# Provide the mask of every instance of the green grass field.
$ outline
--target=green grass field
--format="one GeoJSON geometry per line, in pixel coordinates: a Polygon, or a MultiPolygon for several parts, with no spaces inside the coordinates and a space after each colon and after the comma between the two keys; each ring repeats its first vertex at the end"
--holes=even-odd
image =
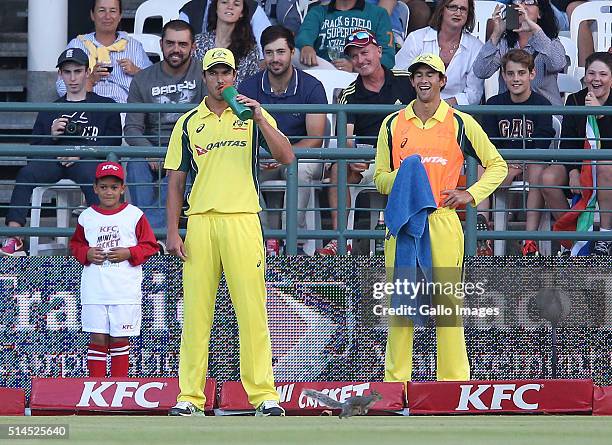
{"type": "MultiPolygon", "coordinates": [[[[121,416],[37,417],[0,417],[0,425],[13,424],[69,424],[69,440],[54,440],[50,443],[91,444],[144,444],[148,445],[219,444],[223,445],[236,444],[256,445],[261,444],[307,444],[311,445],[340,444],[363,445],[404,444],[433,445],[440,444],[463,445],[493,444],[570,445],[612,444],[612,417],[570,416],[538,416],[373,417],[357,417],[341,420],[334,417],[296,417],[274,418],[233,417],[180,418],[121,416]]],[[[30,443],[41,443],[41,440],[6,440],[2,438],[0,443],[5,444],[13,443],[23,445],[30,443]]]]}

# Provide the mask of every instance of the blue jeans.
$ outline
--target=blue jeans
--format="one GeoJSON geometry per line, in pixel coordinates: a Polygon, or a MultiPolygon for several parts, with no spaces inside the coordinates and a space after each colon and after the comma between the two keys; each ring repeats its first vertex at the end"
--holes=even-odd
{"type": "Polygon", "coordinates": [[[64,167],[57,161],[29,160],[26,166],[22,167],[19,171],[16,178],[16,184],[12,193],[10,206],[5,220],[7,225],[10,222],[15,222],[23,226],[25,226],[32,194],[34,188],[39,184],[52,184],[62,179],[70,179],[78,184],[82,184],[81,189],[86,199],[88,205],[96,204],[99,202],[97,197],[93,190],[93,186],[97,162],[77,162],[69,167],[64,167]]]}
{"type": "Polygon", "coordinates": [[[163,171],[153,171],[145,159],[131,159],[127,165],[127,182],[129,189],[130,199],[132,204],[140,208],[145,214],[152,228],[157,229],[166,228],[166,215],[167,177],[163,171]]]}

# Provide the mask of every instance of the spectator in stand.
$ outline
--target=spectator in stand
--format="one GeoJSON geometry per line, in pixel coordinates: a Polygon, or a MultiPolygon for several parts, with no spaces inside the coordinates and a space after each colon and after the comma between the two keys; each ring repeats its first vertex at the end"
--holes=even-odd
{"type": "MultiPolygon", "coordinates": [[[[294,67],[291,62],[295,49],[294,37],[290,30],[278,25],[267,28],[262,34],[261,41],[263,46],[266,69],[243,81],[238,89],[240,93],[255,100],[264,105],[269,104],[327,104],[326,94],[322,83],[312,76],[294,67]]],[[[293,147],[302,148],[321,148],[326,122],[326,114],[286,113],[272,113],[280,131],[288,137],[293,147]]],[[[322,179],[323,164],[314,162],[299,162],[298,167],[298,182],[300,186],[307,186],[298,188],[298,208],[302,209],[314,206],[314,202],[310,202],[311,188],[313,181],[322,179]]],[[[285,165],[274,162],[260,164],[258,179],[260,183],[267,180],[285,179],[287,170],[285,165]]],[[[298,228],[306,231],[306,211],[298,211],[298,228]]],[[[303,241],[299,240],[298,253],[303,254],[303,241]]],[[[263,228],[268,228],[271,224],[267,221],[263,228]]]]}
{"type": "MultiPolygon", "coordinates": [[[[344,49],[358,73],[358,78],[344,90],[339,101],[342,104],[409,104],[416,96],[414,89],[409,81],[409,73],[401,70],[391,70],[381,64],[381,60],[383,51],[373,34],[363,31],[356,31],[347,37],[344,49]]],[[[347,114],[347,132],[348,142],[350,146],[354,145],[353,136],[357,136],[356,143],[360,146],[366,146],[375,147],[376,141],[384,115],[379,114],[347,114]]],[[[352,163],[348,165],[347,182],[351,184],[373,184],[374,163],[352,163]]],[[[337,240],[331,240],[327,245],[317,251],[319,255],[335,255],[337,251],[337,240]]],[[[330,187],[328,192],[330,208],[338,208],[338,196],[336,187],[330,187]]],[[[330,184],[337,184],[337,164],[332,164],[330,176],[330,184]]],[[[337,212],[332,210],[332,229],[337,230],[337,212]]],[[[347,193],[347,205],[350,205],[350,197],[347,193]]]]}
{"type": "Polygon", "coordinates": [[[409,21],[408,28],[408,34],[418,29],[426,27],[430,21],[431,11],[429,4],[424,0],[400,0],[407,4],[410,11],[409,21]]]}
{"type": "Polygon", "coordinates": [[[389,68],[393,68],[395,51],[392,31],[389,16],[383,8],[367,3],[363,0],[332,0],[327,6],[318,5],[311,8],[305,18],[296,39],[296,45],[300,50],[300,62],[309,67],[318,65],[317,56],[332,63],[337,69],[349,72],[354,72],[353,62],[345,57],[344,46],[346,37],[356,30],[365,30],[370,32],[382,46],[382,64],[389,68]]]}
{"type": "MultiPolygon", "coordinates": [[[[121,145],[121,123],[119,114],[115,112],[81,112],[75,111],[61,112],[45,111],[38,114],[32,132],[35,137],[32,142],[33,145],[73,145],[98,146],[121,145]]],[[[48,160],[44,157],[32,156],[26,165],[19,170],[5,221],[7,226],[16,228],[25,226],[32,193],[37,184],[50,184],[64,178],[70,179],[80,185],[88,205],[96,204],[98,200],[92,186],[94,180],[97,164],[92,162],[76,162],[79,157],[58,157],[56,161],[48,160]]],[[[57,65],[60,78],[67,87],[67,93],[54,103],[115,103],[112,99],[100,96],[86,90],[90,59],[83,50],[76,48],[69,48],[59,56],[57,65]]],[[[21,237],[11,237],[4,240],[3,245],[0,249],[0,255],[11,256],[21,256],[26,255],[21,237]]]]}
{"type": "MultiPolygon", "coordinates": [[[[260,56],[264,56],[261,50],[260,39],[261,35],[264,30],[271,25],[271,18],[282,17],[276,21],[291,29],[295,34],[299,29],[301,19],[297,10],[296,4],[296,0],[275,0],[263,2],[263,7],[259,5],[257,1],[251,0],[246,0],[249,10],[249,20],[260,52],[260,56]],[[267,11],[276,6],[276,14],[267,11]]],[[[211,0],[191,0],[184,5],[180,10],[179,18],[191,24],[196,34],[200,34],[208,28],[208,16],[211,0]]]]}
{"type": "MultiPolygon", "coordinates": [[[[168,104],[188,103],[199,104],[206,94],[206,88],[203,82],[200,62],[191,57],[194,50],[194,33],[189,24],[181,20],[172,20],[163,27],[160,43],[163,54],[163,60],[138,73],[132,81],[127,103],[145,103],[168,104]]],[[[154,229],[166,228],[166,212],[165,207],[167,187],[167,179],[161,166],[161,159],[131,159],[127,166],[127,179],[132,204],[142,209],[154,229]],[[156,191],[157,187],[151,185],[159,181],[159,195],[156,191]]],[[[125,139],[129,145],[166,147],[173,128],[181,113],[170,112],[152,113],[127,113],[124,131],[125,139]]]]}
{"type": "MultiPolygon", "coordinates": [[[[530,149],[534,148],[545,149],[549,148],[554,134],[551,115],[536,114],[532,115],[526,115],[507,112],[505,113],[483,115],[482,127],[498,149],[530,149]]],[[[502,75],[508,91],[492,97],[487,101],[487,105],[508,106],[518,105],[538,107],[551,105],[547,99],[531,90],[531,82],[536,76],[534,61],[532,55],[521,49],[512,49],[503,56],[501,62],[502,75]]],[[[520,164],[509,164],[507,179],[501,185],[508,185],[517,176],[523,173],[529,184],[533,186],[541,185],[541,176],[545,166],[539,163],[528,164],[525,172],[520,164]]],[[[528,209],[542,208],[544,203],[540,188],[530,187],[528,193],[526,205],[528,209]]],[[[541,213],[537,211],[527,211],[526,231],[537,231],[539,226],[541,213]]],[[[523,256],[539,254],[537,243],[533,240],[525,240],[522,250],[523,256]]],[[[489,210],[489,200],[485,198],[478,206],[479,211],[489,210]]],[[[487,228],[488,224],[483,213],[479,213],[477,222],[487,228]]],[[[492,254],[492,252],[481,252],[479,254],[492,254]]],[[[490,249],[490,243],[483,244],[490,249]]]]}
{"type": "MultiPolygon", "coordinates": [[[[90,16],[95,28],[95,32],[79,36],[69,42],[67,48],[80,48],[88,54],[91,71],[87,79],[87,92],[92,91],[101,96],[108,97],[119,103],[126,103],[130,85],[134,75],[142,69],[149,67],[151,63],[140,42],[130,37],[124,31],[117,31],[122,17],[122,5],[121,0],[92,0],[90,16]]],[[[59,97],[66,94],[66,86],[61,76],[57,80],[56,86],[59,97]]]]}
{"type": "MultiPolygon", "coordinates": [[[[612,106],[612,55],[608,52],[595,52],[588,57],[586,61],[585,81],[586,88],[567,97],[566,106],[582,106],[593,107],[593,113],[596,117],[597,126],[599,130],[601,149],[612,149],[612,115],[598,115],[596,107],[605,106],[612,106]]],[[[597,185],[597,199],[600,211],[600,231],[609,233],[612,240],[612,198],[612,165],[601,163],[596,165],[597,185]]],[[[573,194],[577,195],[581,194],[581,182],[580,178],[581,166],[574,163],[554,163],[545,169],[542,175],[542,184],[548,187],[569,186],[573,194]]],[[[560,149],[580,149],[585,147],[587,115],[565,115],[562,126],[560,149]]],[[[563,216],[568,208],[567,198],[572,195],[559,188],[543,188],[542,192],[548,207],[552,209],[564,209],[560,211],[553,211],[553,216],[558,220],[563,216]]],[[[597,255],[612,255],[612,241],[606,240],[595,242],[593,253],[597,255]]],[[[568,246],[564,246],[561,253],[566,255],[568,246]]]]}
{"type": "Polygon", "coordinates": [[[404,45],[395,58],[396,68],[406,69],[417,56],[423,53],[432,53],[438,55],[445,63],[447,79],[447,83],[440,96],[451,106],[477,104],[481,102],[484,89],[484,82],[475,75],[472,69],[475,60],[483,44],[470,33],[474,28],[475,23],[474,0],[441,0],[437,5],[431,19],[429,27],[417,30],[409,34],[404,45]]]}
{"type": "Polygon", "coordinates": [[[249,19],[249,5],[243,0],[212,0],[208,13],[207,29],[195,37],[195,56],[199,59],[203,59],[206,52],[213,48],[227,48],[233,53],[237,63],[237,77],[235,83],[236,87],[245,79],[253,75],[259,71],[259,56],[249,19]]]}
{"type": "MultiPolygon", "coordinates": [[[[536,76],[531,85],[533,90],[547,99],[554,105],[563,105],[557,83],[557,75],[564,70],[566,63],[565,49],[558,38],[557,23],[550,4],[549,0],[516,0],[514,4],[519,13],[519,28],[512,31],[505,31],[505,21],[502,17],[503,6],[497,5],[492,16],[493,28],[490,38],[481,49],[473,65],[474,74],[483,80],[492,76],[500,67],[502,58],[510,49],[517,48],[524,49],[534,56],[536,76]]],[[[501,92],[506,92],[506,86],[500,73],[499,83],[501,92]]]]}

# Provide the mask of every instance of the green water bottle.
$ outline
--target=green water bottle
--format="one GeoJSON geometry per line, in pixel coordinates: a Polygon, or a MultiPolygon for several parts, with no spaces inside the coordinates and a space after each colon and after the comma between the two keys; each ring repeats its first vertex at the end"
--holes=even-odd
{"type": "MultiPolygon", "coordinates": [[[[373,230],[381,230],[386,235],[386,228],[384,220],[384,212],[380,210],[377,224],[373,230]]],[[[375,255],[384,255],[384,236],[383,238],[375,240],[375,255]]]]}
{"type": "Polygon", "coordinates": [[[228,104],[236,116],[243,121],[253,118],[253,111],[248,107],[241,103],[237,101],[236,97],[238,93],[234,85],[228,85],[222,90],[221,94],[223,98],[228,104]]]}

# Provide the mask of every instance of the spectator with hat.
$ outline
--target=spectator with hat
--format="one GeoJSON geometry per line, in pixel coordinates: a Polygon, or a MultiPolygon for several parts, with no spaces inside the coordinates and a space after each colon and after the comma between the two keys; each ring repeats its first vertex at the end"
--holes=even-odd
{"type": "Polygon", "coordinates": [[[382,64],[389,68],[394,66],[395,48],[389,15],[385,9],[362,0],[333,0],[327,5],[318,5],[311,8],[307,14],[296,38],[296,47],[300,49],[300,62],[309,67],[318,65],[317,56],[332,63],[336,69],[353,72],[354,68],[352,60],[346,57],[344,52],[345,38],[359,29],[370,32],[380,44],[382,53],[381,60],[382,64]]]}
{"type": "MultiPolygon", "coordinates": [[[[121,145],[121,123],[119,113],[99,111],[71,111],[65,112],[43,111],[38,114],[32,132],[34,145],[51,145],[98,146],[121,145]]],[[[10,207],[5,220],[7,227],[25,227],[32,193],[37,184],[50,184],[62,179],[70,179],[80,185],[88,205],[97,204],[97,198],[91,185],[95,174],[96,164],[89,162],[76,162],[79,157],[60,157],[52,161],[39,156],[29,157],[27,165],[21,168],[17,175],[15,188],[12,193],[10,207]]],[[[89,72],[89,58],[83,50],[76,48],[69,48],[59,56],[57,65],[59,75],[67,89],[65,94],[54,103],[115,103],[112,99],[100,96],[95,93],[86,91],[86,85],[89,72]]],[[[23,240],[19,237],[10,237],[5,239],[0,250],[0,255],[13,256],[25,255],[23,240]]]]}
{"type": "MultiPolygon", "coordinates": [[[[365,31],[357,31],[350,34],[345,41],[344,51],[358,74],[357,78],[343,92],[338,101],[342,104],[368,104],[377,105],[408,104],[416,97],[414,89],[410,83],[407,71],[388,69],[381,62],[383,51],[376,38],[372,33],[365,31]]],[[[367,146],[375,147],[378,133],[385,116],[381,114],[361,114],[347,113],[347,129],[348,145],[363,147],[367,146]]],[[[354,162],[348,165],[347,180],[348,184],[373,184],[374,163],[354,162]]],[[[319,255],[335,255],[337,251],[337,240],[331,240],[327,245],[317,251],[319,255]]],[[[327,190],[331,209],[338,207],[338,196],[337,187],[331,187],[327,190]]],[[[337,184],[337,164],[332,164],[329,181],[333,184],[337,184]]],[[[337,212],[332,210],[332,229],[337,230],[337,212]]],[[[347,205],[350,205],[350,195],[347,193],[347,205]]]]}

